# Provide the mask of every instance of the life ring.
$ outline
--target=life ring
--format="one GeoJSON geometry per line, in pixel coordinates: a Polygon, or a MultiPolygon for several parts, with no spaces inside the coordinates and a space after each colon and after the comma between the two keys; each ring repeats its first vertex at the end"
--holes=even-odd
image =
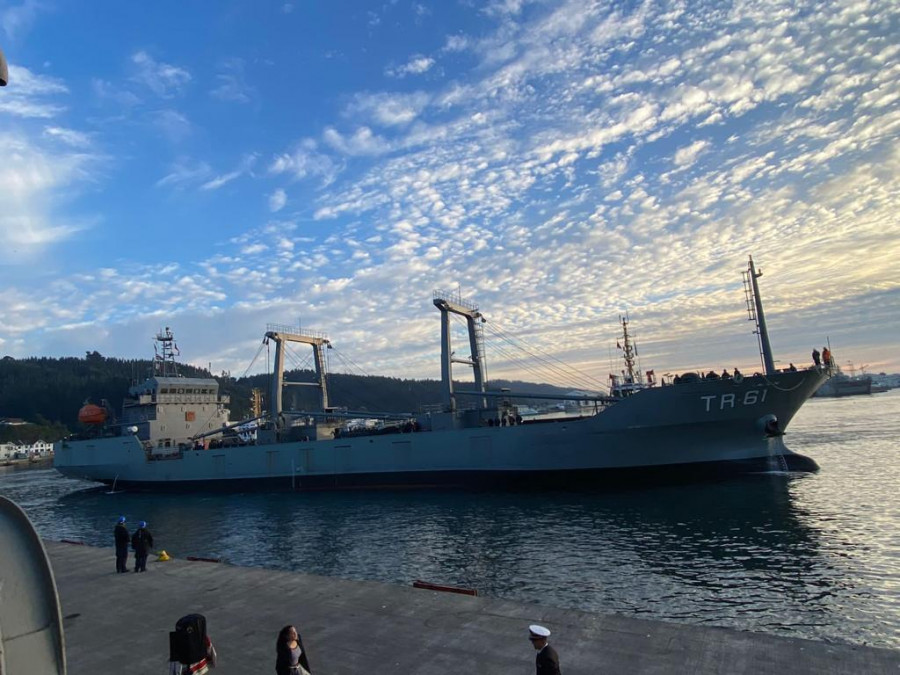
{"type": "Polygon", "coordinates": [[[740,384],[743,380],[744,379],[743,375],[739,372],[733,375],[733,379],[736,384],[740,384]]]}

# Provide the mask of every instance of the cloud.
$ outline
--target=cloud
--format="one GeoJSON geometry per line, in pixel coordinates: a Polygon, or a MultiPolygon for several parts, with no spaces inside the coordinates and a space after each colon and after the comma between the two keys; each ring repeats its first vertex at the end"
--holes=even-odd
{"type": "Polygon", "coordinates": [[[413,55],[408,62],[400,66],[385,68],[385,75],[395,78],[403,78],[409,75],[419,75],[423,74],[432,68],[435,64],[434,59],[423,55],[413,55]]]}
{"type": "Polygon", "coordinates": [[[252,169],[255,164],[258,157],[255,153],[250,153],[242,158],[238,166],[235,170],[217,176],[207,181],[200,186],[200,190],[216,190],[240,177],[248,174],[252,175],[252,169]]]}
{"type": "Polygon", "coordinates": [[[90,181],[91,169],[99,163],[99,157],[67,150],[62,152],[35,144],[20,135],[0,133],[0,154],[4,159],[0,164],[0,185],[4,185],[3,208],[0,212],[0,264],[30,264],[49,247],[67,240],[77,232],[90,226],[93,218],[61,215],[58,208],[62,195],[74,196],[80,187],[90,181]]]}
{"type": "Polygon", "coordinates": [[[119,88],[108,81],[97,78],[92,78],[91,83],[92,91],[99,101],[112,101],[125,107],[133,107],[143,102],[137,95],[130,91],[119,88]]]}
{"type": "Polygon", "coordinates": [[[156,187],[173,187],[177,189],[182,189],[186,186],[207,180],[212,172],[211,167],[206,162],[196,162],[184,158],[177,161],[171,168],[169,173],[155,183],[156,187]]]}
{"type": "Polygon", "coordinates": [[[36,18],[39,11],[48,9],[49,6],[36,0],[26,0],[21,5],[9,7],[0,12],[0,24],[7,36],[13,39],[19,39],[30,30],[36,18]]]}
{"type": "Polygon", "coordinates": [[[57,139],[63,143],[73,147],[83,148],[91,145],[91,140],[88,134],[74,130],[60,127],[46,127],[44,130],[44,136],[57,139]]]}
{"type": "Polygon", "coordinates": [[[371,129],[365,126],[360,126],[352,135],[346,136],[333,127],[326,128],[323,134],[323,140],[331,147],[341,153],[354,156],[359,155],[379,155],[390,151],[390,143],[386,140],[373,133],[371,129]]]}
{"type": "Polygon", "coordinates": [[[45,100],[49,97],[68,93],[68,88],[58,79],[33,73],[23,66],[9,65],[10,85],[3,89],[0,98],[0,113],[5,113],[24,118],[49,118],[57,116],[65,111],[67,107],[45,100]]]}
{"type": "Polygon", "coordinates": [[[287,197],[286,193],[282,188],[278,188],[268,198],[269,208],[271,212],[278,212],[284,207],[287,201],[287,197]]]}
{"type": "Polygon", "coordinates": [[[250,102],[255,94],[255,90],[247,84],[244,73],[245,69],[244,60],[237,58],[225,60],[220,66],[220,71],[216,76],[218,86],[210,91],[210,95],[220,100],[244,103],[250,102]]]}
{"type": "Polygon", "coordinates": [[[172,187],[179,189],[196,186],[201,190],[208,191],[217,190],[244,175],[251,174],[257,158],[256,154],[250,153],[242,158],[238,165],[234,170],[214,176],[211,168],[207,162],[193,161],[187,158],[180,158],[172,167],[168,174],[156,182],[156,187],[172,187]]]}
{"type": "Polygon", "coordinates": [[[305,139],[297,144],[291,152],[277,156],[269,166],[269,172],[273,174],[291,173],[294,178],[299,180],[311,177],[319,177],[323,179],[323,184],[327,185],[333,182],[340,169],[330,157],[318,151],[318,145],[313,139],[305,139]]]}
{"type": "Polygon", "coordinates": [[[201,185],[199,189],[206,190],[216,190],[231,182],[242,175],[242,171],[233,171],[228,173],[217,176],[201,185]]]}
{"type": "Polygon", "coordinates": [[[490,16],[498,16],[502,17],[509,16],[514,16],[520,14],[523,6],[526,4],[527,0],[491,0],[487,5],[483,11],[490,16]]]}
{"type": "Polygon", "coordinates": [[[470,39],[463,35],[449,35],[446,39],[443,51],[452,53],[465,51],[470,45],[470,39]]]}
{"type": "Polygon", "coordinates": [[[157,111],[151,114],[152,122],[160,132],[173,143],[178,143],[186,139],[192,132],[192,127],[191,123],[185,114],[179,111],[171,109],[166,109],[157,111]]]}
{"type": "Polygon", "coordinates": [[[186,69],[163,62],[157,62],[146,51],[139,51],[132,55],[131,60],[136,67],[136,72],[131,79],[143,85],[162,98],[171,98],[181,93],[192,80],[192,76],[186,69]]]}
{"type": "Polygon", "coordinates": [[[414,121],[428,104],[431,96],[422,91],[409,93],[390,93],[360,94],[356,96],[346,108],[345,115],[354,118],[362,118],[383,126],[400,126],[407,125],[414,121]]]}
{"type": "Polygon", "coordinates": [[[694,163],[702,152],[709,146],[709,142],[704,140],[697,140],[688,146],[680,148],[676,151],[673,157],[673,163],[677,166],[681,167],[688,166],[694,163]]]}

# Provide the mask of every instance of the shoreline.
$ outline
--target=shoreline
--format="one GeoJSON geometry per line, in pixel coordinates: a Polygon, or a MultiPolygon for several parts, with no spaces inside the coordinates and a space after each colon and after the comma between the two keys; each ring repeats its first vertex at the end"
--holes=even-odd
{"type": "Polygon", "coordinates": [[[53,456],[34,459],[29,458],[25,459],[7,459],[0,461],[0,467],[15,467],[20,468],[24,467],[43,468],[53,468],[53,456]]]}

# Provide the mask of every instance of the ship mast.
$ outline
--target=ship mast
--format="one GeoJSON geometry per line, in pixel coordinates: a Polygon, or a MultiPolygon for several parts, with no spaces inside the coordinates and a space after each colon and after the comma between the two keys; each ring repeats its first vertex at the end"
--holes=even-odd
{"type": "Polygon", "coordinates": [[[153,375],[159,377],[178,377],[177,366],[175,359],[178,349],[174,341],[174,336],[169,327],[166,327],[164,332],[160,331],[155,337],[155,341],[154,348],[156,353],[153,365],[153,375]]]}
{"type": "MultiPolygon", "coordinates": [[[[457,409],[453,385],[452,363],[461,363],[473,367],[475,387],[477,392],[484,393],[487,377],[482,325],[485,321],[476,304],[462,297],[459,293],[436,290],[433,294],[433,304],[441,311],[441,335],[442,355],[441,359],[442,387],[444,391],[444,405],[449,412],[457,409]],[[450,313],[466,317],[471,354],[469,359],[455,357],[452,348],[450,330],[450,313]]],[[[487,407],[487,400],[481,396],[480,403],[482,409],[487,407]]]]}
{"type": "Polygon", "coordinates": [[[759,341],[760,351],[766,374],[771,375],[776,372],[761,299],[757,279],[762,275],[762,271],[757,271],[751,256],[749,256],[748,270],[744,272],[744,285],[749,317],[749,320],[756,322],[756,332],[759,341]]]}
{"type": "Polygon", "coordinates": [[[283,387],[287,385],[298,386],[312,386],[319,389],[320,405],[323,412],[329,407],[326,377],[326,369],[325,348],[331,348],[330,342],[324,333],[309,331],[302,331],[298,328],[269,324],[265,336],[276,343],[274,375],[271,387],[269,406],[269,414],[276,427],[281,424],[281,416],[283,411],[282,398],[283,387]],[[284,374],[285,349],[288,342],[310,345],[314,353],[315,372],[316,382],[285,382],[284,374]]]}
{"type": "Polygon", "coordinates": [[[623,332],[623,344],[621,348],[623,352],[623,356],[625,364],[625,384],[640,382],[640,372],[635,367],[636,347],[631,341],[628,331],[628,315],[620,316],[623,332]]]}

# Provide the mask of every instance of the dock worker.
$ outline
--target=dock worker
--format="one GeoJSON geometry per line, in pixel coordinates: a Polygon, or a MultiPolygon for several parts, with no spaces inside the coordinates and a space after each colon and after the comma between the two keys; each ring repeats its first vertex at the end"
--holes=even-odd
{"type": "Polygon", "coordinates": [[[130,538],[128,530],[125,524],[126,520],[125,516],[120,516],[114,528],[114,537],[116,552],[116,569],[117,573],[123,573],[128,571],[127,567],[128,547],[130,538]]]}
{"type": "Polygon", "coordinates": [[[560,675],[560,671],[558,655],[554,648],[550,646],[548,640],[551,634],[551,630],[539,625],[529,625],[529,638],[533,647],[537,651],[536,660],[536,675],[560,675]]]}
{"type": "Polygon", "coordinates": [[[132,536],[131,541],[132,547],[135,552],[135,565],[134,572],[146,572],[146,564],[149,552],[153,545],[153,539],[152,535],[148,529],[146,521],[140,521],[139,527],[132,536]]]}

